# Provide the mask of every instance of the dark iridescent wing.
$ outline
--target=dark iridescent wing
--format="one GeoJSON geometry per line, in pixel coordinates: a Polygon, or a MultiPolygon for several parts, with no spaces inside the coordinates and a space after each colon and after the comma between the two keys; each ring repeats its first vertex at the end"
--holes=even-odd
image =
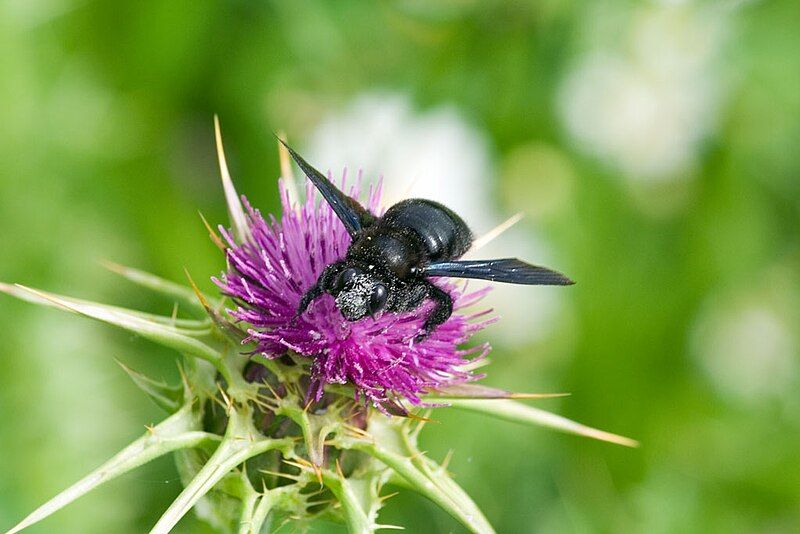
{"type": "Polygon", "coordinates": [[[546,268],[529,264],[518,259],[509,258],[505,259],[444,261],[433,263],[422,269],[422,274],[426,276],[467,278],[480,279],[506,283],[532,285],[570,285],[574,282],[562,274],[546,268]]]}
{"type": "Polygon", "coordinates": [[[361,231],[363,227],[371,225],[376,220],[374,216],[354,199],[346,195],[341,191],[326,177],[306,161],[282,140],[277,139],[285,146],[291,156],[303,172],[312,182],[343,223],[349,234],[353,238],[361,231]]]}

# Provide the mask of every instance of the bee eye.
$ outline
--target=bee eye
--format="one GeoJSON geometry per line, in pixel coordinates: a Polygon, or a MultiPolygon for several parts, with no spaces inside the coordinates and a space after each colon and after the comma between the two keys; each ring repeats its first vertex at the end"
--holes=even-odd
{"type": "Polygon", "coordinates": [[[369,311],[371,315],[373,315],[382,310],[386,304],[388,296],[388,291],[385,285],[379,283],[373,287],[369,302],[369,311]]]}
{"type": "Polygon", "coordinates": [[[348,268],[341,272],[337,279],[336,284],[336,288],[339,292],[359,274],[358,270],[354,268],[348,268]]]}

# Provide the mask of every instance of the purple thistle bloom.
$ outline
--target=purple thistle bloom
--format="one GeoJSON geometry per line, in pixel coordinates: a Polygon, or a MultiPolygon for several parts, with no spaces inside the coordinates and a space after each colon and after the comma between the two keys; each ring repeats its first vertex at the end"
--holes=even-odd
{"type": "MultiPolygon", "coordinates": [[[[413,312],[385,314],[352,322],[344,319],[330,294],[317,299],[301,317],[295,317],[301,297],[315,282],[325,266],[344,258],[351,241],[345,227],[325,201],[316,206],[316,189],[307,182],[306,202],[299,208],[292,206],[285,184],[279,184],[283,213],[279,221],[270,215],[269,222],[243,198],[247,211],[247,221],[252,238],[238,244],[229,232],[221,229],[227,244],[228,271],[214,281],[238,306],[229,312],[235,319],[249,324],[247,342],[257,342],[256,352],[268,358],[280,357],[289,350],[312,359],[310,397],[320,400],[326,383],[354,384],[357,399],[367,399],[383,411],[401,398],[417,405],[424,404],[420,397],[423,393],[482,378],[471,372],[467,364],[483,359],[491,348],[487,343],[464,349],[458,348],[477,331],[496,319],[483,319],[491,310],[465,315],[455,313],[423,342],[415,342],[430,308],[430,303],[413,312]]],[[[440,279],[436,283],[453,297],[455,311],[476,304],[489,289],[466,292],[466,286],[440,279]]],[[[374,213],[381,213],[379,187],[370,189],[366,207],[374,213]]],[[[359,187],[354,185],[349,194],[358,199],[359,187]]]]}

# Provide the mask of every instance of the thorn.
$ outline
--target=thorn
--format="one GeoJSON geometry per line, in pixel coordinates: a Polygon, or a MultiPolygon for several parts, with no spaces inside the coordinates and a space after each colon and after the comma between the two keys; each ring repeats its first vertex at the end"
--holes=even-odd
{"type": "Polygon", "coordinates": [[[219,406],[222,410],[226,410],[227,408],[226,404],[223,401],[219,399],[217,395],[209,395],[209,398],[219,406]]]}
{"type": "Polygon", "coordinates": [[[209,236],[212,241],[220,250],[225,251],[227,248],[225,244],[220,237],[214,230],[208,222],[202,213],[202,212],[197,211],[204,225],[209,233],[209,236]]]}
{"type": "Polygon", "coordinates": [[[421,416],[409,412],[406,416],[409,419],[413,421],[417,421],[421,423],[440,423],[440,421],[428,418],[429,417],[421,416]]]}
{"type": "Polygon", "coordinates": [[[318,481],[320,486],[320,491],[324,487],[322,471],[320,467],[321,466],[315,465],[317,464],[312,464],[317,480],[318,481]]]}
{"type": "Polygon", "coordinates": [[[278,146],[281,177],[283,178],[288,194],[290,207],[296,202],[299,203],[299,197],[298,190],[291,163],[291,157],[287,148],[284,144],[282,140],[286,139],[285,133],[280,131],[275,134],[278,139],[278,146]]]}
{"type": "Polygon", "coordinates": [[[514,215],[485,234],[474,241],[472,246],[470,252],[476,251],[483,247],[501,235],[520,221],[524,216],[523,212],[519,212],[514,215]]]}
{"type": "Polygon", "coordinates": [[[231,219],[231,225],[235,232],[236,237],[243,242],[249,237],[249,233],[247,223],[241,203],[232,181],[228,168],[222,140],[220,125],[218,116],[215,113],[214,117],[215,139],[219,165],[224,192],[228,206],[231,219]]]}
{"type": "Polygon", "coordinates": [[[210,305],[204,295],[203,295],[191,276],[187,268],[184,265],[184,272],[196,296],[203,307],[210,313],[211,309],[210,305]]]}
{"type": "Polygon", "coordinates": [[[101,258],[97,260],[100,265],[108,270],[118,274],[125,275],[129,269],[122,265],[107,259],[101,258]]]}
{"type": "Polygon", "coordinates": [[[339,477],[343,479],[345,478],[338,457],[335,461],[335,463],[336,471],[339,477]]]}
{"type": "Polygon", "coordinates": [[[405,191],[405,197],[403,198],[407,198],[410,197],[413,190],[419,182],[421,178],[421,174],[418,173],[410,180],[408,185],[405,191]]]}
{"type": "Polygon", "coordinates": [[[146,431],[150,434],[154,436],[155,434],[155,425],[149,424],[151,425],[145,425],[146,431]]]}
{"type": "Polygon", "coordinates": [[[541,394],[533,393],[512,393],[506,398],[519,399],[539,399],[560,398],[564,397],[571,396],[571,393],[567,392],[562,393],[545,393],[541,394]]]}
{"type": "Polygon", "coordinates": [[[449,464],[452,458],[454,453],[454,449],[449,449],[444,459],[441,464],[441,468],[446,471],[449,464]]]}
{"type": "Polygon", "coordinates": [[[316,465],[309,461],[302,458],[297,458],[295,463],[288,460],[284,460],[285,463],[292,465],[301,469],[305,469],[307,471],[313,471],[319,483],[321,489],[323,486],[322,471],[319,466],[316,465]]]}
{"type": "Polygon", "coordinates": [[[386,496],[379,496],[378,498],[381,503],[385,502],[392,498],[400,493],[399,491],[384,495],[386,496]]]}
{"type": "Polygon", "coordinates": [[[174,327],[176,322],[178,313],[179,306],[178,302],[175,302],[173,306],[172,314],[171,315],[171,319],[174,327]]]}
{"type": "Polygon", "coordinates": [[[357,427],[344,423],[343,427],[347,430],[358,436],[371,440],[373,439],[372,435],[366,431],[357,427]]]}
{"type": "Polygon", "coordinates": [[[419,458],[426,457],[427,455],[427,451],[418,451],[408,457],[412,461],[419,458]]]}
{"type": "Polygon", "coordinates": [[[188,377],[186,374],[184,367],[179,360],[177,364],[179,374],[184,387],[185,391],[191,391],[191,386],[190,388],[188,377]]]}
{"type": "Polygon", "coordinates": [[[184,271],[186,276],[195,295],[212,321],[224,332],[240,340],[245,339],[245,334],[241,330],[228,320],[223,317],[215,310],[211,306],[196,284],[185,266],[184,267],[184,271]]]}
{"type": "Polygon", "coordinates": [[[279,404],[266,397],[256,394],[256,398],[251,398],[250,400],[260,407],[270,411],[277,411],[280,406],[279,404]]]}
{"type": "MultiPolygon", "coordinates": [[[[285,473],[263,469],[259,469],[259,472],[269,475],[296,481],[297,482],[301,481],[301,477],[285,473]]],[[[264,485],[265,491],[267,491],[266,482],[262,480],[262,482],[264,485]]]]}
{"type": "MultiPolygon", "coordinates": [[[[428,409],[430,410],[425,411],[425,417],[421,417],[417,419],[418,422],[415,428],[410,431],[410,435],[416,440],[427,422],[432,421],[427,417],[431,414],[432,410],[428,409]]],[[[414,421],[414,418],[409,420],[414,421]]]]}
{"type": "Polygon", "coordinates": [[[270,392],[273,396],[273,400],[277,400],[281,399],[276,390],[265,380],[261,382],[270,392]]]}
{"type": "Polygon", "coordinates": [[[287,464],[302,470],[307,470],[311,467],[311,463],[304,459],[299,457],[292,460],[286,459],[281,460],[287,464]]]}
{"type": "Polygon", "coordinates": [[[277,137],[281,172],[281,176],[285,179],[290,180],[294,180],[294,174],[291,165],[291,157],[286,147],[282,141],[288,138],[283,131],[279,131],[274,135],[277,137]]]}
{"type": "Polygon", "coordinates": [[[225,405],[225,406],[228,411],[232,411],[233,407],[233,404],[231,400],[225,392],[222,387],[220,383],[218,381],[217,386],[217,387],[223,398],[225,405]]]}

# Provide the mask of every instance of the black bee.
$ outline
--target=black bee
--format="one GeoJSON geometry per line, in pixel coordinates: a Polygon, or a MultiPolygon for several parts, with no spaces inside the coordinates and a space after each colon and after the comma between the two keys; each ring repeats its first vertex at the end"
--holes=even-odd
{"type": "Polygon", "coordinates": [[[450,295],[429,281],[428,277],[447,277],[470,278],[525,285],[569,285],[575,283],[560,273],[516,259],[458,260],[472,246],[473,236],[467,225],[456,213],[439,203],[423,199],[408,199],[391,206],[382,217],[377,217],[339,189],[281,140],[298,166],[317,188],[347,229],[352,241],[344,259],[326,267],[315,284],[302,297],[297,314],[301,316],[315,299],[326,293],[334,296],[338,308],[347,320],[356,321],[369,315],[374,316],[382,311],[402,312],[415,310],[428,298],[435,304],[426,320],[418,341],[424,339],[451,316],[453,305],[450,295]]]}

